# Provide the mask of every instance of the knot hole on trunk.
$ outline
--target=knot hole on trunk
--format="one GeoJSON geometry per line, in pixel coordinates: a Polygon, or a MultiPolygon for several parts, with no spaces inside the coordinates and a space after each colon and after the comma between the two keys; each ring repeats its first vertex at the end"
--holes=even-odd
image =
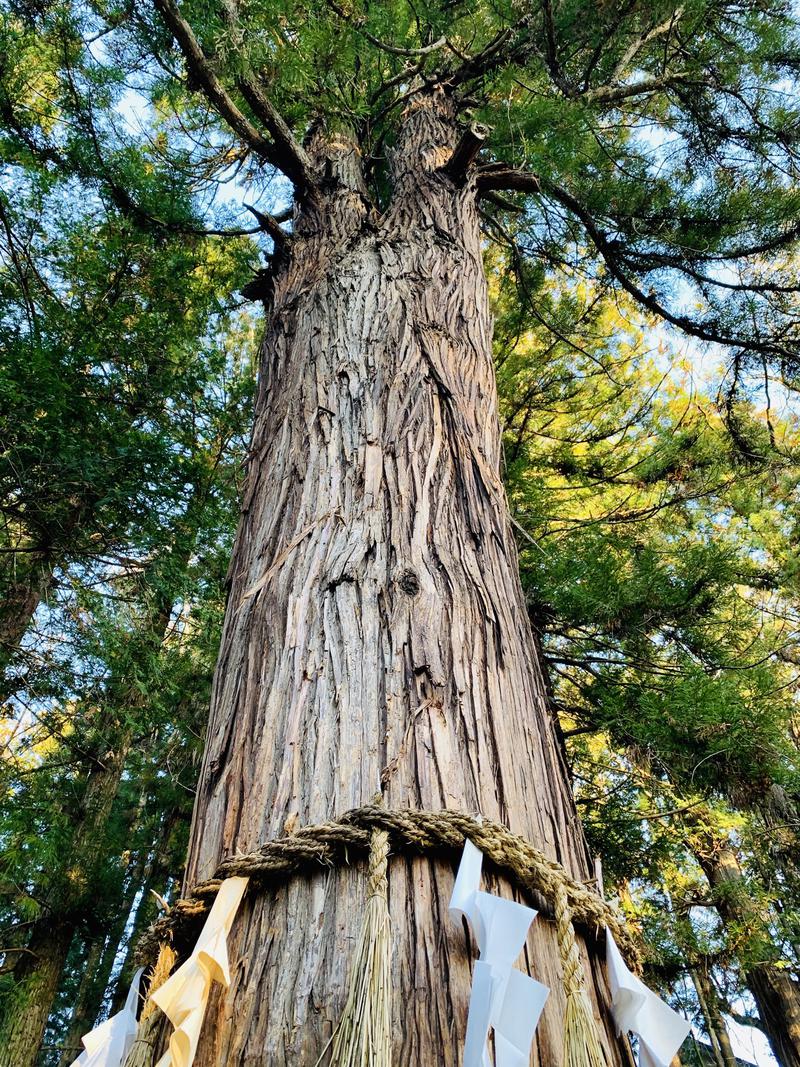
{"type": "Polygon", "coordinates": [[[410,569],[405,569],[399,576],[397,580],[397,584],[402,591],[410,596],[414,596],[418,594],[420,590],[420,582],[415,572],[410,569]]]}

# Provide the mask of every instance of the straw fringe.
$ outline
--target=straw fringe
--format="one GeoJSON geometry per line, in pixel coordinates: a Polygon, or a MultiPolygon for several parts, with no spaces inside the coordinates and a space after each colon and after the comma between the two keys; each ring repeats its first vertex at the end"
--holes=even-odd
{"type": "Polygon", "coordinates": [[[144,1021],[155,1012],[157,1007],[152,998],[153,993],[161,987],[170,975],[177,959],[177,954],[169,944],[162,942],[156,962],[150,974],[146,999],[140,1018],[140,1022],[144,1021]]]}
{"type": "Polygon", "coordinates": [[[564,1067],[607,1067],[607,1060],[601,1043],[596,1020],[585,990],[585,976],[576,939],[571,910],[565,886],[557,885],[554,905],[559,953],[561,958],[566,1002],[564,1026],[564,1067]]]}
{"type": "Polygon", "coordinates": [[[164,1017],[152,999],[152,994],[164,983],[171,973],[178,956],[169,944],[161,942],[158,957],[150,973],[146,999],[139,1020],[139,1025],[136,1038],[125,1061],[124,1067],[151,1067],[154,1063],[164,1017]]]}
{"type": "Polygon", "coordinates": [[[321,1063],[327,1051],[331,1047],[330,1067],[391,1067],[391,1006],[390,987],[391,945],[387,874],[389,850],[389,836],[384,830],[373,830],[370,839],[366,912],[354,961],[350,986],[343,1013],[331,1040],[317,1062],[321,1063]]]}

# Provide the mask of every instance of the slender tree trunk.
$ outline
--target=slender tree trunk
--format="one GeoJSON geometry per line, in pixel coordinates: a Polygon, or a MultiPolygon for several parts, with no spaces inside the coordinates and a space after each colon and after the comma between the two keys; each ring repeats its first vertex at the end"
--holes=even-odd
{"type": "MultiPolygon", "coordinates": [[[[142,875],[145,865],[141,854],[128,873],[124,890],[115,909],[115,920],[112,926],[92,943],[84,967],[84,972],[71,1016],[60,1067],[68,1067],[82,1047],[80,1037],[92,1029],[99,1016],[112,972],[124,938],[134,900],[141,886],[142,875]]],[[[108,1014],[115,1014],[113,1003],[108,1014]]]]}
{"type": "Polygon", "coordinates": [[[11,555],[5,566],[7,573],[0,577],[0,702],[7,701],[19,687],[19,681],[14,678],[10,669],[14,663],[21,643],[39,606],[53,582],[55,563],[51,553],[44,552],[27,556],[21,552],[19,558],[11,555]]]}
{"type": "MultiPolygon", "coordinates": [[[[769,1040],[773,1052],[781,1067],[800,1067],[800,985],[788,970],[769,962],[763,962],[749,967],[745,972],[746,983],[756,1003],[763,1028],[769,1040]]],[[[754,907],[747,890],[737,856],[733,850],[716,840],[708,840],[696,847],[696,855],[714,892],[716,907],[725,923],[747,924],[753,919],[754,907]]]]}
{"type": "Polygon", "coordinates": [[[157,844],[150,856],[139,885],[141,892],[132,915],[126,917],[126,927],[129,932],[124,961],[120,969],[119,974],[111,1001],[110,1014],[114,1014],[122,1008],[127,997],[130,979],[135,967],[133,962],[136,945],[139,936],[154,919],[158,913],[158,907],[151,891],[153,889],[165,893],[164,884],[170,873],[169,868],[172,857],[169,848],[170,838],[181,818],[186,818],[185,812],[177,811],[170,814],[164,823],[157,844]]]}
{"type": "Polygon", "coordinates": [[[61,1047],[60,1067],[67,1067],[76,1059],[83,1049],[81,1037],[90,1030],[97,1015],[102,1001],[102,990],[98,993],[97,972],[102,969],[104,956],[108,950],[109,938],[97,937],[90,945],[82,964],[83,971],[67,1034],[61,1047]]]}
{"type": "MultiPolygon", "coordinates": [[[[456,127],[446,99],[420,95],[408,107],[392,163],[393,200],[380,219],[366,206],[357,151],[344,135],[310,147],[328,160],[325,192],[304,202],[297,217],[291,251],[275,277],[274,305],[265,342],[247,493],[231,567],[231,590],[194,819],[187,883],[209,876],[222,856],[251,849],[293,825],[317,823],[381,794],[387,806],[475,811],[508,824],[583,879],[591,877],[590,863],[552,725],[527,618],[499,472],[500,442],[491,347],[491,324],[474,189],[436,173],[454,149],[456,127]]],[[[364,870],[356,865],[283,884],[246,898],[229,940],[234,982],[226,995],[214,994],[196,1067],[266,1064],[313,1067],[340,1015],[364,902],[364,870]]],[[[452,862],[396,856],[389,868],[393,944],[394,1063],[454,1066],[461,1061],[473,951],[446,912],[453,881],[452,862]]],[[[564,1004],[553,923],[541,915],[534,925],[523,965],[553,990],[536,1035],[533,1063],[556,1067],[562,1062],[564,1004]]],[[[592,949],[590,995],[604,1021],[611,1063],[619,1062],[607,1011],[605,977],[592,949]]]]}
{"type": "Polygon", "coordinates": [[[730,1038],[724,1019],[720,1010],[717,995],[710,976],[701,964],[697,964],[690,970],[716,1063],[720,1067],[737,1067],[737,1061],[731,1045],[730,1038]]]}

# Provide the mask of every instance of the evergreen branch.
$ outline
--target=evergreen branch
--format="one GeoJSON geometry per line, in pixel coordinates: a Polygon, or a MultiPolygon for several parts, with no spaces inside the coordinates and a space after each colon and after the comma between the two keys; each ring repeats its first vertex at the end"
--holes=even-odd
{"type": "Polygon", "coordinates": [[[255,153],[282,172],[298,187],[308,189],[314,186],[313,167],[307,153],[296,141],[288,126],[259,88],[248,78],[240,79],[239,86],[254,112],[266,127],[272,139],[266,138],[244,115],[225,89],[199,43],[192,28],[183,16],[174,0],[154,0],[155,5],[182,52],[190,75],[219,114],[255,153]]]}
{"type": "Polygon", "coordinates": [[[748,352],[767,352],[791,360],[796,358],[796,351],[792,346],[745,336],[736,336],[721,329],[713,323],[705,323],[672,311],[659,300],[652,290],[646,293],[621,266],[621,258],[615,245],[599,227],[590,211],[567,190],[545,179],[540,179],[541,191],[564,207],[579,220],[604,262],[611,276],[644,308],[687,334],[705,342],[714,343],[748,352]]]}

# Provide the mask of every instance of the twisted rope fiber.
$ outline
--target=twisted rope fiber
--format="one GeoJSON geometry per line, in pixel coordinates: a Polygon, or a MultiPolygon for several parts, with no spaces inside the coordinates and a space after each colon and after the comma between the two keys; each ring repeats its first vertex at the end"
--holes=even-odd
{"type": "Polygon", "coordinates": [[[635,941],[618,914],[599,895],[570,876],[561,865],[500,824],[453,811],[389,810],[377,805],[366,805],[325,823],[302,828],[288,836],[270,841],[254,852],[223,859],[212,878],[195,886],[188,897],[181,899],[140,937],[135,956],[141,964],[154,961],[161,942],[189,934],[208,910],[222,880],[237,875],[257,881],[322,866],[331,868],[350,862],[352,852],[361,856],[369,851],[372,830],[385,830],[393,852],[407,851],[425,854],[445,850],[458,851],[468,837],[501,872],[517,885],[558,903],[559,892],[565,897],[572,920],[597,934],[607,925],[630,966],[639,970],[639,953],[635,941]]]}

